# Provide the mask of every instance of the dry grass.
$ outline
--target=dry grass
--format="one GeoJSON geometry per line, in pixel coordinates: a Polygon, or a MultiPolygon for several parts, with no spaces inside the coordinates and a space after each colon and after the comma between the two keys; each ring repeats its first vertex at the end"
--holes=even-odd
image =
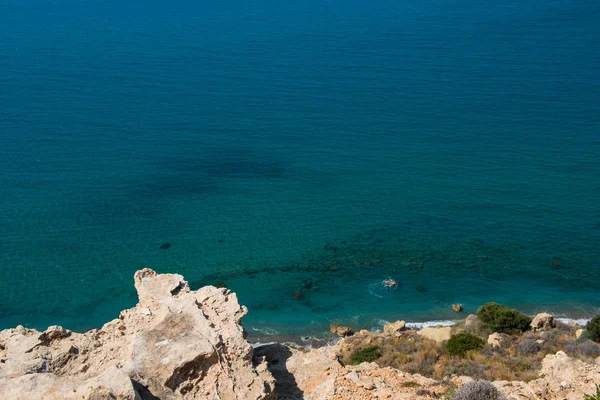
{"type": "MultiPolygon", "coordinates": [[[[399,337],[381,334],[356,335],[346,339],[341,351],[346,360],[356,349],[377,345],[383,354],[375,362],[382,367],[391,367],[410,373],[418,373],[425,376],[440,379],[453,374],[470,376],[476,379],[495,380],[516,380],[529,381],[537,378],[543,358],[549,354],[554,354],[559,350],[564,350],[571,356],[588,361],[590,352],[589,343],[582,345],[575,339],[575,329],[560,323],[554,330],[541,333],[527,332],[523,334],[510,336],[503,349],[493,349],[487,345],[481,351],[469,351],[465,357],[453,357],[448,354],[445,345],[421,337],[414,331],[403,332],[399,337]],[[540,339],[544,342],[537,343],[540,339]]],[[[473,331],[487,343],[487,331],[476,329],[473,331]]],[[[458,325],[453,330],[457,333],[461,331],[462,326],[458,325]]]]}

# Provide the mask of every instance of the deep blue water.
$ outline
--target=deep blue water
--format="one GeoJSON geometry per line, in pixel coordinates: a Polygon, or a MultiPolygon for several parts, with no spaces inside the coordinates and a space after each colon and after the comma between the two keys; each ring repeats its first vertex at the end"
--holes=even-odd
{"type": "Polygon", "coordinates": [[[406,0],[198,1],[0,0],[0,328],[21,324],[41,328],[54,323],[80,330],[101,325],[136,303],[132,275],[142,267],[183,274],[194,288],[207,284],[225,283],[252,311],[245,321],[247,329],[272,329],[281,333],[307,333],[325,331],[330,321],[370,328],[384,319],[424,320],[456,318],[448,305],[460,301],[470,313],[485,301],[499,301],[531,312],[543,309],[574,316],[590,316],[600,307],[600,3],[586,0],[456,1],[406,0]],[[396,290],[384,290],[380,282],[391,276],[401,284],[396,290]]]}

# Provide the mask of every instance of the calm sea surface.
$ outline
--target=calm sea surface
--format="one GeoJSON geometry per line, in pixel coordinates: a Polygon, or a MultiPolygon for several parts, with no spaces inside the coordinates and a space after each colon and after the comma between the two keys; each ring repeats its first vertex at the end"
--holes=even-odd
{"type": "Polygon", "coordinates": [[[583,0],[526,0],[514,1],[350,0],[230,1],[0,0],[0,329],[20,324],[40,328],[59,323],[77,331],[101,325],[136,303],[132,274],[142,267],[184,275],[193,288],[220,283],[235,291],[251,311],[244,324],[251,333],[307,334],[325,331],[330,322],[339,322],[369,329],[386,320],[428,321],[457,318],[448,305],[459,301],[469,313],[486,301],[499,301],[529,312],[544,310],[579,317],[594,315],[600,306],[600,2],[583,0]],[[397,280],[400,287],[387,291],[380,282],[388,277],[397,280]]]}

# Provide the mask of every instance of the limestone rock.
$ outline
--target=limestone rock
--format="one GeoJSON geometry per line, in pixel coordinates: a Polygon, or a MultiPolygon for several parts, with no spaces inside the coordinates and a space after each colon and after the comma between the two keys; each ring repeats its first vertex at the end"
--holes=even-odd
{"type": "Polygon", "coordinates": [[[39,341],[48,344],[55,340],[67,337],[72,333],[60,326],[49,326],[38,338],[39,341]]]}
{"type": "Polygon", "coordinates": [[[493,333],[488,336],[487,343],[493,348],[502,348],[507,344],[509,337],[508,335],[502,333],[498,333],[496,332],[494,333],[493,333]]]}
{"type": "Polygon", "coordinates": [[[394,288],[398,287],[398,283],[393,279],[386,279],[382,282],[385,287],[390,288],[394,288]]]}
{"type": "Polygon", "coordinates": [[[585,331],[584,329],[577,329],[575,332],[576,338],[578,339],[582,336],[585,331]]]}
{"type": "Polygon", "coordinates": [[[548,313],[539,313],[532,319],[531,325],[532,331],[536,332],[543,331],[547,331],[554,328],[554,323],[553,316],[548,313]]]}
{"type": "Polygon", "coordinates": [[[425,327],[418,331],[417,330],[417,334],[421,336],[435,341],[439,343],[449,340],[451,336],[452,331],[452,327],[425,327]]]}
{"type": "Polygon", "coordinates": [[[476,329],[478,322],[478,318],[475,314],[470,314],[465,320],[465,328],[464,326],[465,331],[470,332],[476,329]]]}
{"type": "Polygon", "coordinates": [[[516,398],[534,400],[542,399],[547,400],[580,400],[584,398],[584,394],[589,393],[595,393],[595,387],[594,383],[600,381],[600,365],[588,364],[581,361],[571,358],[561,351],[553,355],[547,355],[542,362],[542,367],[539,373],[540,378],[527,383],[521,382],[502,382],[502,387],[500,388],[503,392],[516,398]]]}
{"type": "Polygon", "coordinates": [[[463,305],[461,304],[452,304],[451,307],[455,312],[459,312],[463,311],[463,305]]]}
{"type": "Polygon", "coordinates": [[[330,332],[334,334],[336,334],[341,337],[351,336],[353,333],[352,329],[346,326],[342,326],[337,324],[330,324],[330,332]]]}
{"type": "Polygon", "coordinates": [[[192,292],[182,276],[171,274],[160,275],[149,269],[136,272],[134,279],[140,302],[135,308],[121,312],[119,318],[107,323],[99,330],[92,330],[82,334],[70,332],[60,327],[51,327],[42,333],[21,327],[0,331],[0,358],[5,361],[0,366],[0,399],[83,399],[96,400],[112,398],[126,400],[137,400],[142,398],[177,399],[253,399],[273,399],[274,380],[264,361],[258,360],[253,365],[253,349],[245,339],[240,322],[248,309],[239,305],[236,295],[223,288],[207,287],[192,292]]]}
{"type": "Polygon", "coordinates": [[[385,324],[384,327],[384,333],[392,335],[400,332],[405,330],[406,326],[406,322],[402,320],[403,321],[398,321],[391,323],[385,324]]]}
{"type": "MultiPolygon", "coordinates": [[[[264,357],[267,361],[269,369],[276,378],[276,391],[277,398],[290,400],[317,400],[402,399],[421,400],[437,398],[430,393],[443,393],[447,388],[446,384],[415,374],[406,373],[392,368],[380,368],[374,363],[365,363],[355,366],[345,366],[337,361],[330,358],[332,348],[318,348],[307,352],[288,348],[279,344],[259,346],[255,351],[257,356],[264,357]]],[[[334,346],[332,350],[336,351],[338,347],[334,346]]]]}

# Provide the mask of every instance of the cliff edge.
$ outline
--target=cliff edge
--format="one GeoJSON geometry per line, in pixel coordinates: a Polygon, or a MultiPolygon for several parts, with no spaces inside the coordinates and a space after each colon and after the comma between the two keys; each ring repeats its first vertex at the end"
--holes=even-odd
{"type": "Polygon", "coordinates": [[[246,339],[240,322],[248,309],[239,305],[237,296],[226,289],[220,289],[210,286],[192,292],[181,275],[156,273],[148,268],[135,273],[134,279],[140,302],[134,308],[121,312],[119,318],[109,322],[100,329],[81,334],[68,331],[61,327],[53,326],[42,332],[21,327],[0,331],[0,399],[120,399],[124,400],[165,399],[273,399],[274,380],[267,368],[266,362],[253,363],[253,349],[246,339]]]}

